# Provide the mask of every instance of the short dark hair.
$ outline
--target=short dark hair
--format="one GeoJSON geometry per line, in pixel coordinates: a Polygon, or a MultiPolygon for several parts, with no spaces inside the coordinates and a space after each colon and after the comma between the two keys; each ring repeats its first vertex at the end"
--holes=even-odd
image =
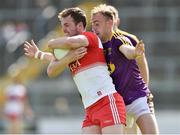
{"type": "Polygon", "coordinates": [[[77,7],[72,7],[74,8],[69,8],[65,9],[59,13],[58,17],[61,21],[61,18],[67,17],[67,16],[71,15],[71,16],[74,20],[76,24],[79,24],[77,23],[82,22],[85,29],[86,25],[86,22],[87,24],[86,19],[86,15],[84,11],[77,7]]]}

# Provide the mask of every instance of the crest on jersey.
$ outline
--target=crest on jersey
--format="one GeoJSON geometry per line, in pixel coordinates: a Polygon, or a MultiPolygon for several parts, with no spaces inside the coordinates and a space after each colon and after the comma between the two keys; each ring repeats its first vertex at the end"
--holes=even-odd
{"type": "Polygon", "coordinates": [[[111,63],[106,64],[108,65],[108,70],[110,73],[111,75],[115,70],[115,65],[114,64],[110,62],[111,63]]]}
{"type": "Polygon", "coordinates": [[[97,91],[97,95],[100,96],[102,95],[102,92],[101,91],[97,91]]]}

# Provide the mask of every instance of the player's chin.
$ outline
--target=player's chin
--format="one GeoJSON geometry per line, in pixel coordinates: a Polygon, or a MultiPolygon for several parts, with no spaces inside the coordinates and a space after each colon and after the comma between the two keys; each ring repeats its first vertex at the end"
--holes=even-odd
{"type": "Polygon", "coordinates": [[[69,33],[65,33],[64,35],[69,37],[71,35],[69,33]]]}
{"type": "Polygon", "coordinates": [[[100,33],[96,33],[96,35],[100,38],[101,37],[100,33]]]}

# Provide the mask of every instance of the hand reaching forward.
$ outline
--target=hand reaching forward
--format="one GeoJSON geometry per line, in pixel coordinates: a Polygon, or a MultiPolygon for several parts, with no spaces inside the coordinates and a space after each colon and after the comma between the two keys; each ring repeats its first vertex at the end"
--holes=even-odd
{"type": "Polygon", "coordinates": [[[25,41],[24,46],[25,55],[29,57],[34,58],[36,53],[40,51],[39,50],[37,46],[32,39],[31,42],[29,42],[25,41]]]}

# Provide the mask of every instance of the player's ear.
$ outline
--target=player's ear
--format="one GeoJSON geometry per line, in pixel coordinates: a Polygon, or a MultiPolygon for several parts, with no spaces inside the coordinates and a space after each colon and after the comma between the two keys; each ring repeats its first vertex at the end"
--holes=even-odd
{"type": "Polygon", "coordinates": [[[120,25],[120,18],[118,18],[117,21],[117,27],[121,26],[120,25]]]}
{"type": "Polygon", "coordinates": [[[81,22],[80,21],[77,25],[77,27],[78,31],[82,29],[84,29],[83,23],[81,22]]]}
{"type": "Polygon", "coordinates": [[[107,24],[111,26],[110,27],[114,25],[113,20],[111,19],[109,19],[107,23],[109,23],[107,24]]]}

